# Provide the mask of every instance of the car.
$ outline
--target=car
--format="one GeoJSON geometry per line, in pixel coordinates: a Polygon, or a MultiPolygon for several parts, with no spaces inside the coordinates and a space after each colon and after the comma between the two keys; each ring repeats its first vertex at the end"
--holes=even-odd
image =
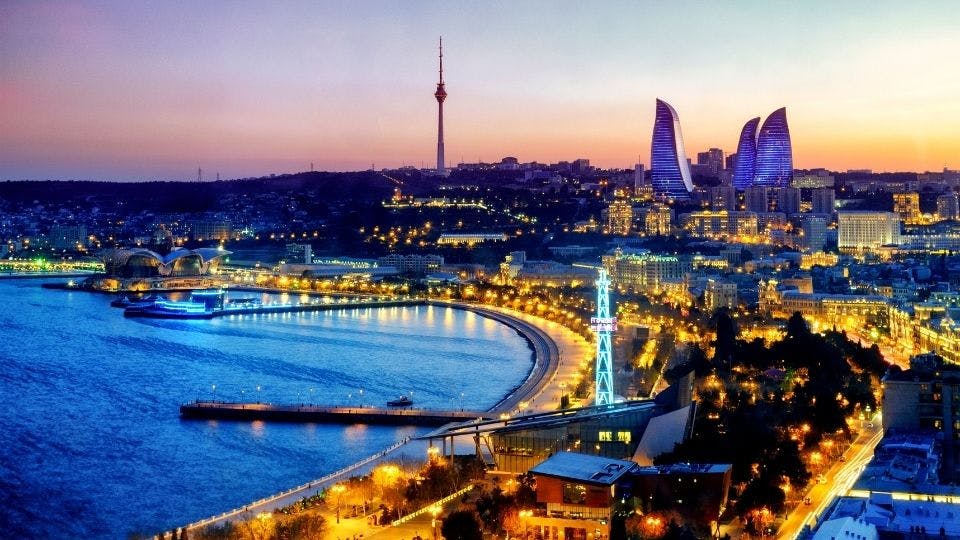
{"type": "Polygon", "coordinates": [[[804,500],[804,504],[807,505],[812,505],[812,500],[810,497],[806,497],[804,500]]]}
{"type": "Polygon", "coordinates": [[[819,474],[821,475],[818,475],[817,480],[819,484],[826,484],[827,482],[826,478],[823,474],[819,474]]]}
{"type": "Polygon", "coordinates": [[[868,428],[874,428],[875,426],[873,422],[868,422],[867,425],[868,428]]]}

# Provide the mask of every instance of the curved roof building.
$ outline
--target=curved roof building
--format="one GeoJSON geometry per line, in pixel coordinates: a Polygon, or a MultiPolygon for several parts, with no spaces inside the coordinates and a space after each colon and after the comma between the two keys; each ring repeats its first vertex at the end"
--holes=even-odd
{"type": "Polygon", "coordinates": [[[144,248],[120,248],[106,251],[102,257],[104,262],[107,275],[125,278],[176,277],[200,276],[209,272],[211,265],[218,259],[231,253],[217,248],[175,249],[165,256],[144,248]]]}
{"type": "Polygon", "coordinates": [[[661,99],[656,99],[656,113],[651,146],[651,181],[655,195],[668,197],[672,199],[688,199],[693,189],[692,178],[684,148],[681,130],[678,116],[674,108],[661,99]]]}
{"type": "Polygon", "coordinates": [[[792,151],[785,107],[775,111],[768,116],[761,127],[758,136],[754,182],[755,186],[776,187],[787,187],[792,179],[793,170],[792,163],[792,151]]]}
{"type": "Polygon", "coordinates": [[[745,190],[753,185],[756,167],[757,149],[757,129],[760,121],[760,117],[756,117],[746,122],[742,129],[738,145],[736,157],[736,163],[733,178],[733,185],[738,190],[745,190]]]}

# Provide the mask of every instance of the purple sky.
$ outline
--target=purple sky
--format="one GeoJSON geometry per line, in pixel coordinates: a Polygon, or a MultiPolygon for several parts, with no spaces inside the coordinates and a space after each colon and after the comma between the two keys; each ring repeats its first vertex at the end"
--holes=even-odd
{"type": "Polygon", "coordinates": [[[445,106],[447,162],[497,160],[506,155],[543,162],[585,157],[602,166],[627,166],[649,159],[649,142],[656,96],[677,108],[690,155],[714,145],[733,152],[741,125],[748,119],[787,105],[797,167],[870,168],[877,170],[938,170],[945,165],[960,169],[960,73],[954,68],[960,43],[960,4],[832,3],[498,2],[30,2],[0,2],[0,179],[79,178],[122,180],[195,178],[197,166],[226,178],[307,170],[312,160],[318,169],[342,170],[430,164],[435,160],[437,35],[444,34],[447,99],[445,106]]]}

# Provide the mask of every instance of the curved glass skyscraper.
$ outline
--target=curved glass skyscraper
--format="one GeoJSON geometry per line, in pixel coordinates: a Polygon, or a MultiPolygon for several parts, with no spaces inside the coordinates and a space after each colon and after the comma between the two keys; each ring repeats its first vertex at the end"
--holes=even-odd
{"type": "Polygon", "coordinates": [[[757,130],[760,120],[760,116],[750,120],[743,126],[738,145],[736,157],[736,163],[734,171],[733,182],[735,189],[742,191],[752,186],[756,169],[757,147],[757,130]]]}
{"type": "Polygon", "coordinates": [[[688,199],[693,189],[692,178],[684,148],[678,115],[671,105],[660,99],[656,99],[656,114],[653,130],[651,150],[651,181],[655,195],[668,197],[672,199],[688,199]]]}
{"type": "Polygon", "coordinates": [[[792,179],[792,150],[785,108],[780,108],[769,115],[760,128],[757,145],[754,185],[770,187],[787,187],[792,179]]]}

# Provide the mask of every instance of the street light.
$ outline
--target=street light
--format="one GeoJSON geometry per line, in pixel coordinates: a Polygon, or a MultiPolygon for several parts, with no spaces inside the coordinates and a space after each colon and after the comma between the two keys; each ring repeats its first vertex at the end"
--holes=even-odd
{"type": "Polygon", "coordinates": [[[259,385],[258,384],[256,388],[257,394],[257,402],[259,405],[260,401],[260,394],[261,386],[259,385]]]}
{"type": "Polygon", "coordinates": [[[524,525],[524,540],[526,540],[528,536],[528,528],[527,530],[528,523],[527,519],[533,516],[533,510],[520,510],[518,514],[520,518],[524,525]]]}
{"type": "Polygon", "coordinates": [[[463,404],[464,392],[461,392],[460,395],[460,410],[463,411],[463,404]]]}
{"type": "Polygon", "coordinates": [[[343,492],[347,489],[341,484],[336,484],[330,488],[336,495],[336,523],[340,524],[340,515],[341,499],[343,492]]]}
{"type": "Polygon", "coordinates": [[[362,388],[359,390],[360,402],[360,407],[363,407],[363,395],[364,391],[362,388]]]}
{"type": "Polygon", "coordinates": [[[430,507],[430,512],[432,517],[431,526],[434,540],[438,540],[438,527],[437,529],[438,522],[437,518],[441,511],[440,505],[434,505],[430,507]]]}
{"type": "Polygon", "coordinates": [[[212,384],[211,386],[212,390],[212,399],[215,403],[216,399],[216,395],[215,393],[216,391],[216,384],[212,384]]]}

